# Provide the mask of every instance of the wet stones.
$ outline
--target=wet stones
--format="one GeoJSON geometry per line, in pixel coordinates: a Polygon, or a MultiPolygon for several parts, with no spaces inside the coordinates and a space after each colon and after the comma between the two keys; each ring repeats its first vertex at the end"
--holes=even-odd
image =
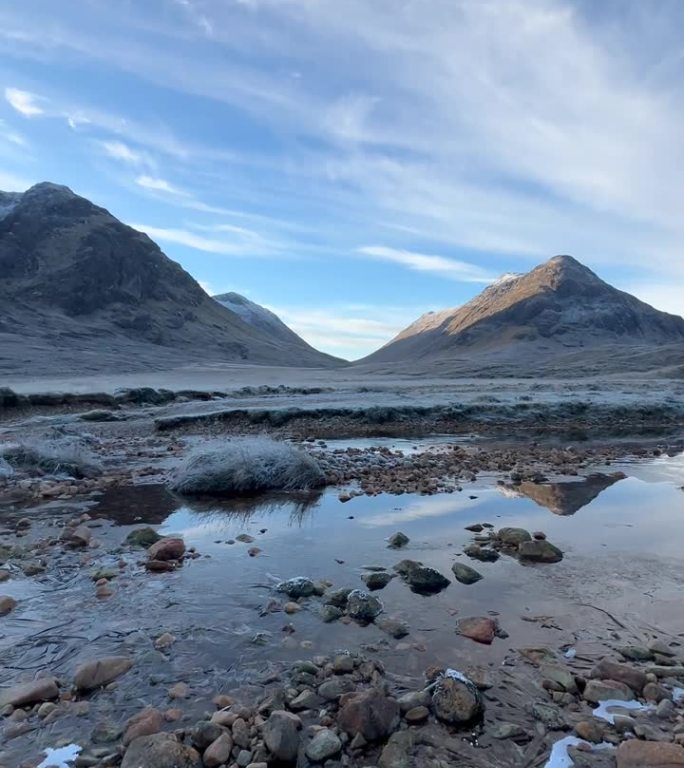
{"type": "Polygon", "coordinates": [[[522,542],[518,549],[518,556],[520,560],[524,562],[541,563],[553,563],[560,562],[563,558],[563,552],[557,547],[546,540],[536,539],[535,540],[522,542]]]}
{"type": "Polygon", "coordinates": [[[636,694],[641,694],[645,686],[648,681],[645,673],[639,670],[626,665],[611,661],[607,659],[604,659],[591,670],[591,677],[596,679],[617,681],[629,686],[636,694]]]}
{"type": "Polygon", "coordinates": [[[398,727],[400,720],[400,709],[397,700],[385,695],[381,690],[371,689],[363,692],[346,694],[340,699],[340,709],[338,720],[339,727],[353,737],[360,735],[368,742],[376,742],[386,739],[398,727]]]}
{"type": "Polygon", "coordinates": [[[13,597],[5,595],[0,595],[0,617],[6,616],[13,611],[17,604],[17,601],[13,597]]]}
{"type": "Polygon", "coordinates": [[[388,539],[388,548],[395,549],[399,549],[405,547],[410,541],[408,536],[401,532],[397,532],[388,539]]]}
{"type": "Polygon", "coordinates": [[[384,609],[382,602],[376,597],[368,593],[361,590],[353,590],[348,594],[346,609],[347,614],[352,618],[362,623],[369,623],[374,621],[375,619],[384,609]]]}
{"type": "Polygon", "coordinates": [[[496,538],[502,547],[507,548],[513,548],[517,550],[522,543],[532,541],[532,535],[526,530],[521,528],[507,527],[503,527],[496,534],[496,538]]]}
{"type": "Polygon", "coordinates": [[[147,707],[127,721],[123,738],[123,744],[126,746],[136,739],[141,737],[155,734],[161,732],[164,722],[164,717],[160,711],[151,707],[147,707]]]}
{"type": "Polygon", "coordinates": [[[200,768],[201,764],[200,757],[196,750],[180,743],[174,734],[168,733],[160,733],[152,735],[140,737],[131,742],[126,751],[120,768],[170,768],[200,768]]]}
{"type": "Polygon", "coordinates": [[[418,561],[404,560],[394,566],[394,570],[398,572],[403,579],[410,587],[415,592],[419,594],[435,594],[445,589],[450,584],[449,580],[435,569],[424,565],[418,561]]]}
{"type": "Polygon", "coordinates": [[[380,629],[395,639],[400,639],[407,636],[410,632],[408,624],[403,620],[391,617],[385,617],[375,621],[375,623],[380,629]]]}
{"type": "Polygon", "coordinates": [[[277,760],[285,762],[291,762],[295,760],[299,749],[300,733],[302,723],[299,717],[286,711],[273,711],[263,727],[263,736],[265,744],[272,756],[277,760]]]}
{"type": "Polygon", "coordinates": [[[531,709],[534,719],[540,721],[548,730],[563,730],[567,729],[567,725],[559,708],[552,704],[546,703],[534,702],[531,709]]]}
{"type": "Polygon", "coordinates": [[[361,577],[368,589],[372,591],[377,591],[382,589],[387,586],[394,577],[394,575],[386,572],[372,572],[374,573],[365,574],[361,577]]]}
{"type": "Polygon", "coordinates": [[[148,548],[148,556],[150,561],[177,561],[182,559],[186,550],[184,541],[180,538],[170,537],[161,539],[148,548]]]}
{"type": "Polygon", "coordinates": [[[92,538],[92,532],[86,525],[78,525],[77,527],[65,529],[62,537],[65,544],[69,547],[74,549],[85,548],[89,546],[92,538]]]}
{"type": "Polygon", "coordinates": [[[143,548],[147,549],[161,540],[162,537],[152,528],[148,526],[131,531],[126,538],[126,543],[131,546],[143,548]]]}
{"type": "Polygon", "coordinates": [[[93,690],[108,684],[129,671],[133,665],[132,659],[124,656],[112,656],[90,661],[80,665],[75,672],[74,685],[79,690],[86,691],[93,690]]]}
{"type": "Polygon", "coordinates": [[[17,685],[8,689],[0,690],[0,709],[8,705],[18,707],[52,700],[58,698],[59,692],[55,678],[51,677],[44,677],[33,681],[17,685]]]}
{"type": "Polygon", "coordinates": [[[231,737],[226,733],[222,733],[218,738],[209,745],[202,756],[202,763],[205,768],[217,768],[229,762],[233,748],[233,742],[231,737]]]}
{"type": "Polygon", "coordinates": [[[451,569],[457,581],[462,584],[467,585],[471,585],[477,582],[483,578],[482,574],[473,568],[465,564],[458,562],[452,564],[451,569]]]}
{"type": "Polygon", "coordinates": [[[457,632],[462,636],[482,644],[490,645],[494,639],[500,632],[497,621],[488,617],[470,617],[459,620],[457,627],[457,632]]]}
{"type": "Polygon", "coordinates": [[[641,741],[634,739],[620,743],[617,752],[617,768],[678,768],[684,765],[684,747],[677,744],[646,741],[641,741]]]}
{"type": "Polygon", "coordinates": [[[631,689],[625,684],[619,681],[605,680],[589,680],[583,693],[583,698],[587,701],[593,704],[598,704],[602,701],[615,699],[613,700],[629,701],[633,699],[634,695],[631,689]]]}
{"type": "Polygon", "coordinates": [[[328,759],[333,757],[341,751],[342,743],[339,737],[332,731],[326,728],[315,734],[313,738],[306,747],[305,752],[306,756],[314,762],[323,762],[328,759]]]}
{"type": "Polygon", "coordinates": [[[453,670],[447,670],[436,682],[432,698],[432,708],[437,718],[443,722],[454,725],[469,723],[482,714],[484,707],[482,698],[476,686],[465,676],[453,670]]]}
{"type": "Polygon", "coordinates": [[[305,577],[296,577],[279,583],[276,587],[276,591],[286,594],[290,598],[294,600],[312,596],[317,593],[316,586],[312,580],[305,577]]]}
{"type": "Polygon", "coordinates": [[[464,554],[473,559],[483,562],[494,562],[498,560],[500,556],[499,552],[493,549],[483,547],[478,544],[473,544],[466,546],[463,550],[464,554]]]}

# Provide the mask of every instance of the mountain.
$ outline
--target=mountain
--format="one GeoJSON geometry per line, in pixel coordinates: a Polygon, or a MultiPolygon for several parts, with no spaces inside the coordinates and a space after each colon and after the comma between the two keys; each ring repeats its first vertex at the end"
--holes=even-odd
{"type": "Polygon", "coordinates": [[[0,352],[0,372],[31,375],[40,373],[118,371],[165,368],[193,362],[230,361],[261,364],[317,367],[334,365],[340,362],[311,348],[299,339],[270,336],[268,331],[246,323],[238,314],[214,301],[180,265],[168,258],[148,236],[123,224],[108,212],[63,186],[41,182],[23,193],[0,193],[0,352]]]}
{"type": "Polygon", "coordinates": [[[573,515],[578,511],[589,504],[608,488],[625,478],[624,473],[618,472],[611,474],[603,474],[599,473],[569,481],[544,483],[536,483],[529,481],[525,481],[517,485],[508,485],[499,487],[506,496],[526,497],[555,514],[563,516],[573,515]]]}
{"type": "Polygon", "coordinates": [[[684,362],[684,319],[657,310],[632,296],[609,285],[571,256],[557,256],[524,275],[508,275],[491,285],[462,307],[425,314],[379,350],[358,362],[373,365],[415,364],[436,371],[471,372],[512,375],[561,372],[568,367],[592,373],[628,370],[636,366],[648,368],[681,366],[684,362]]]}

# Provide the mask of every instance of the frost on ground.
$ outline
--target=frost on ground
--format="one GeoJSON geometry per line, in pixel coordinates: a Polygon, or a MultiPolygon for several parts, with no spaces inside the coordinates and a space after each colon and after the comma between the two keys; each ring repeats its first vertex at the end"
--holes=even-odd
{"type": "Polygon", "coordinates": [[[99,474],[102,470],[98,459],[82,441],[74,437],[49,440],[34,439],[8,445],[0,450],[0,460],[14,469],[21,469],[32,473],[55,474],[67,475],[76,478],[83,478],[99,474]]]}
{"type": "Polygon", "coordinates": [[[189,495],[221,495],[229,493],[243,494],[271,490],[301,490],[323,486],[325,481],[324,474],[316,461],[303,451],[290,445],[267,438],[258,437],[237,439],[211,449],[196,449],[176,472],[171,481],[171,487],[178,493],[189,495]]]}

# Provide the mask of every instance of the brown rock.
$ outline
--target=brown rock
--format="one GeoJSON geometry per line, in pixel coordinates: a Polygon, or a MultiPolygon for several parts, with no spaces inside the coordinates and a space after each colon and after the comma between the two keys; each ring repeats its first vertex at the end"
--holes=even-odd
{"type": "Polygon", "coordinates": [[[15,599],[10,596],[2,595],[0,598],[0,617],[4,616],[8,614],[16,607],[17,603],[15,599]]]}
{"type": "Polygon", "coordinates": [[[191,692],[189,686],[184,682],[178,682],[168,689],[168,694],[169,698],[174,699],[185,699],[189,697],[191,692]]]}
{"type": "Polygon", "coordinates": [[[684,747],[677,744],[634,740],[621,742],[617,752],[617,768],[682,768],[684,764],[684,747]]]}
{"type": "Polygon", "coordinates": [[[627,701],[631,700],[635,697],[632,691],[626,684],[618,681],[606,680],[594,680],[588,681],[583,694],[583,698],[590,703],[597,704],[601,701],[612,699],[627,701]]]}
{"type": "Polygon", "coordinates": [[[86,525],[80,525],[67,533],[67,544],[72,547],[77,548],[83,548],[89,546],[92,536],[92,532],[86,525]]]}
{"type": "Polygon", "coordinates": [[[497,625],[496,621],[488,617],[472,617],[462,619],[458,622],[458,626],[457,630],[459,634],[480,643],[489,645],[492,643],[497,631],[497,625]]]}
{"type": "Polygon", "coordinates": [[[175,570],[174,562],[170,561],[154,560],[148,560],[145,564],[146,571],[155,572],[169,572],[175,570]]]}
{"type": "Polygon", "coordinates": [[[163,561],[176,560],[180,560],[185,553],[185,544],[183,540],[179,538],[164,538],[151,546],[148,550],[149,560],[163,561]]]}
{"type": "Polygon", "coordinates": [[[592,743],[602,743],[604,736],[604,732],[602,727],[594,720],[584,720],[577,723],[575,727],[575,731],[580,738],[592,743]]]}
{"type": "Polygon", "coordinates": [[[127,749],[120,768],[201,768],[200,755],[192,748],[182,745],[174,735],[169,733],[159,733],[153,735],[140,737],[131,742],[127,749]]]}
{"type": "Polygon", "coordinates": [[[222,734],[208,747],[204,753],[202,758],[205,768],[218,768],[222,765],[228,763],[230,758],[233,747],[233,742],[231,738],[228,734],[222,734]]]}
{"type": "Polygon", "coordinates": [[[155,649],[160,650],[166,650],[172,646],[176,639],[172,634],[166,632],[161,635],[154,640],[154,645],[155,649]]]}
{"type": "Polygon", "coordinates": [[[36,679],[34,681],[14,686],[11,688],[0,690],[0,709],[8,705],[17,707],[38,702],[48,701],[55,699],[59,696],[59,691],[54,678],[50,677],[36,679]]]}
{"type": "Polygon", "coordinates": [[[360,733],[368,742],[380,741],[388,737],[399,725],[400,717],[400,709],[398,701],[385,695],[380,690],[372,689],[371,690],[343,695],[340,700],[340,712],[338,718],[338,726],[351,735],[355,736],[360,733]]]}
{"type": "Polygon", "coordinates": [[[424,722],[429,716],[429,711],[427,707],[423,706],[419,706],[411,709],[404,715],[405,720],[410,724],[416,724],[424,722]]]}
{"type": "Polygon", "coordinates": [[[134,665],[130,658],[122,656],[112,656],[84,663],[78,667],[75,673],[74,683],[76,688],[80,690],[92,690],[108,684],[127,672],[134,665]]]}
{"type": "Polygon", "coordinates": [[[645,673],[628,665],[622,664],[604,659],[591,670],[591,677],[596,679],[607,680],[613,680],[621,682],[627,685],[638,694],[642,692],[647,680],[645,673]]]}
{"type": "Polygon", "coordinates": [[[164,720],[163,714],[156,709],[151,707],[147,707],[132,717],[127,721],[123,738],[123,743],[125,747],[138,737],[153,735],[162,731],[164,720]]]}

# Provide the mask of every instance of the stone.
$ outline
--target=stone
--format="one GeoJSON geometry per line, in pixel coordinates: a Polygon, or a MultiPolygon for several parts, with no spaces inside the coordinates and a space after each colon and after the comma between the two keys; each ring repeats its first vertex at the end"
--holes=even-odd
{"type": "Polygon", "coordinates": [[[459,620],[457,627],[458,633],[462,636],[483,644],[490,645],[496,635],[498,626],[494,619],[487,617],[470,617],[459,620]]]}
{"type": "Polygon", "coordinates": [[[402,548],[408,544],[410,540],[408,536],[407,536],[401,532],[397,532],[388,539],[388,548],[397,549],[402,548]]]}
{"type": "Polygon", "coordinates": [[[162,538],[148,549],[148,556],[150,560],[159,561],[181,560],[185,553],[186,548],[183,539],[174,537],[162,538]]]}
{"type": "Polygon", "coordinates": [[[333,679],[323,682],[318,688],[318,695],[326,701],[336,701],[343,695],[353,690],[354,686],[351,681],[344,679],[333,679]]]}
{"type": "Polygon", "coordinates": [[[191,692],[190,687],[186,683],[181,681],[175,684],[169,688],[167,694],[169,698],[173,700],[178,699],[185,699],[189,697],[191,692]]]}
{"type": "Polygon", "coordinates": [[[237,542],[246,543],[252,543],[255,541],[254,537],[249,534],[243,533],[235,537],[237,542]]]}
{"type": "Polygon", "coordinates": [[[200,757],[197,751],[180,743],[174,734],[168,733],[160,733],[152,735],[140,737],[131,742],[124,755],[120,768],[200,768],[201,764],[200,757]]]}
{"type": "Polygon", "coordinates": [[[479,572],[467,565],[459,562],[452,563],[451,569],[457,581],[465,585],[471,585],[482,579],[484,577],[479,572]]]}
{"type": "Polygon", "coordinates": [[[674,657],[676,654],[664,641],[660,639],[656,639],[650,643],[648,647],[650,651],[654,654],[658,654],[664,656],[674,657]]]}
{"type": "Polygon", "coordinates": [[[124,746],[126,746],[139,737],[152,735],[161,731],[164,723],[164,717],[160,711],[151,707],[147,707],[140,712],[129,719],[126,724],[123,739],[124,746]]]}
{"type": "Polygon", "coordinates": [[[314,762],[323,762],[328,759],[333,757],[341,751],[342,745],[340,738],[332,731],[328,729],[323,729],[317,733],[307,745],[305,751],[306,756],[314,762]]]}
{"type": "Polygon", "coordinates": [[[518,548],[518,555],[521,561],[525,561],[539,563],[553,563],[560,562],[563,558],[563,554],[561,550],[546,540],[534,540],[522,542],[518,548]]]}
{"type": "Polygon", "coordinates": [[[249,729],[246,722],[241,716],[235,719],[232,725],[232,735],[235,745],[242,748],[247,748],[250,746],[251,740],[249,729]]]}
{"type": "Polygon", "coordinates": [[[476,533],[480,533],[484,530],[484,526],[482,524],[476,523],[477,524],[473,524],[466,526],[465,525],[465,530],[476,533]]]}
{"type": "Polygon", "coordinates": [[[383,604],[378,598],[367,593],[361,590],[353,590],[348,594],[346,610],[348,615],[352,618],[363,623],[371,623],[383,610],[383,604]]]}
{"type": "Polygon", "coordinates": [[[429,690],[423,690],[421,691],[417,691],[409,692],[401,696],[398,700],[400,711],[404,714],[413,709],[420,707],[429,707],[431,702],[431,694],[429,690]]]}
{"type": "Polygon", "coordinates": [[[7,689],[0,690],[0,709],[7,706],[17,707],[52,700],[58,698],[59,692],[55,678],[51,677],[43,677],[30,682],[17,685],[7,689]]]}
{"type": "Polygon", "coordinates": [[[281,710],[272,712],[265,724],[263,730],[263,736],[266,746],[275,759],[290,763],[296,759],[299,747],[300,736],[299,732],[302,726],[301,720],[294,714],[281,710]]]}
{"type": "Polygon", "coordinates": [[[298,603],[289,601],[283,607],[283,611],[289,615],[293,615],[301,610],[301,606],[298,603]]]}
{"type": "Polygon", "coordinates": [[[575,731],[579,738],[583,739],[586,741],[597,744],[603,742],[604,738],[604,731],[603,729],[596,720],[585,720],[578,722],[575,726],[575,731]]]}
{"type": "Polygon", "coordinates": [[[496,726],[492,734],[493,738],[500,740],[512,739],[517,742],[520,741],[529,741],[531,737],[525,728],[516,723],[503,722],[496,726]]]}
{"type": "Polygon", "coordinates": [[[344,653],[346,654],[339,654],[335,656],[332,663],[333,671],[338,674],[345,674],[353,672],[355,666],[354,659],[351,655],[344,653]]]}
{"type": "Polygon", "coordinates": [[[654,657],[654,652],[642,646],[633,646],[624,646],[618,649],[618,652],[626,659],[632,661],[651,661],[654,657]]]}
{"type": "Polygon", "coordinates": [[[481,715],[484,709],[483,700],[476,686],[468,679],[458,673],[450,674],[448,670],[437,682],[432,697],[432,709],[438,719],[449,724],[466,724],[481,715]]]}
{"type": "Polygon", "coordinates": [[[684,764],[684,747],[676,744],[668,743],[641,741],[633,739],[620,743],[617,752],[617,768],[681,768],[684,764]]]}
{"type": "Polygon", "coordinates": [[[500,556],[499,552],[493,549],[483,547],[478,544],[472,544],[467,546],[463,549],[463,553],[469,557],[484,562],[494,562],[498,560],[500,556]]]}
{"type": "Polygon", "coordinates": [[[427,566],[418,565],[407,572],[405,579],[413,591],[422,594],[435,594],[442,591],[449,586],[450,581],[435,569],[427,566]]]}
{"type": "Polygon", "coordinates": [[[393,734],[383,749],[378,762],[378,768],[413,768],[414,764],[412,753],[414,742],[413,734],[409,731],[402,731],[393,734]]]}
{"type": "Polygon", "coordinates": [[[313,581],[305,577],[295,577],[279,583],[276,587],[276,591],[283,593],[294,600],[301,598],[310,597],[316,593],[316,587],[313,581]]]}
{"type": "Polygon", "coordinates": [[[303,691],[291,701],[290,700],[289,708],[294,711],[308,710],[320,708],[324,701],[322,697],[318,696],[315,692],[309,689],[303,691]]]}
{"type": "Polygon", "coordinates": [[[502,546],[517,549],[522,543],[532,541],[532,535],[526,530],[521,528],[505,527],[496,532],[496,539],[500,542],[502,546]]]}
{"type": "MultiPolygon", "coordinates": [[[[228,734],[223,733],[213,742],[207,748],[202,757],[202,761],[204,768],[218,768],[222,765],[228,763],[230,759],[233,746],[232,738],[228,734]]],[[[251,759],[251,753],[248,753],[248,760],[251,759]]]]}
{"type": "Polygon", "coordinates": [[[394,575],[386,572],[373,572],[375,573],[363,574],[362,578],[369,590],[374,591],[380,590],[387,586],[394,577],[394,575]]]}
{"type": "Polygon", "coordinates": [[[103,686],[113,681],[131,669],[133,662],[129,657],[121,656],[113,656],[83,663],[75,670],[74,685],[78,690],[89,691],[103,686]]]}
{"type": "Polygon", "coordinates": [[[665,699],[669,699],[671,695],[669,691],[663,686],[657,683],[648,682],[644,687],[642,694],[645,700],[649,702],[653,702],[657,703],[665,699]]]}
{"type": "Polygon", "coordinates": [[[75,548],[84,548],[88,546],[92,538],[92,532],[86,525],[78,525],[75,529],[65,531],[65,539],[68,546],[75,548]]]}
{"type": "Polygon", "coordinates": [[[564,730],[567,726],[560,710],[556,705],[546,703],[536,702],[532,704],[532,714],[535,719],[539,721],[550,730],[564,730]]]}
{"type": "Polygon", "coordinates": [[[119,740],[122,736],[123,730],[119,725],[108,722],[101,722],[96,725],[91,733],[91,741],[97,745],[111,744],[119,740]]]}
{"type": "Polygon", "coordinates": [[[375,623],[380,629],[395,639],[400,639],[407,636],[410,631],[408,624],[403,620],[390,617],[385,617],[375,621],[375,623]]]}
{"type": "Polygon", "coordinates": [[[172,634],[166,632],[161,635],[154,640],[154,645],[155,649],[160,650],[166,650],[170,648],[174,643],[176,639],[172,634]]]}
{"type": "Polygon", "coordinates": [[[345,609],[349,595],[353,590],[350,588],[340,588],[330,591],[326,596],[325,603],[340,609],[345,609]]]}
{"type": "Polygon", "coordinates": [[[148,526],[131,531],[127,536],[125,541],[128,545],[147,549],[161,540],[162,537],[152,528],[148,526]]]}
{"type": "Polygon", "coordinates": [[[633,699],[634,695],[631,689],[624,683],[617,681],[592,679],[588,681],[583,694],[583,698],[587,701],[593,704],[598,704],[599,702],[612,699],[624,701],[629,701],[633,699]]]}
{"type": "Polygon", "coordinates": [[[419,724],[427,720],[430,713],[429,709],[425,706],[419,706],[411,709],[405,713],[404,717],[407,722],[412,725],[419,724]]]}
{"type": "Polygon", "coordinates": [[[333,605],[323,605],[320,609],[320,615],[324,623],[331,623],[341,618],[344,614],[343,610],[333,605]]]}
{"type": "Polygon", "coordinates": [[[613,680],[621,682],[629,686],[635,693],[640,694],[648,681],[644,672],[626,665],[611,661],[607,659],[604,659],[591,670],[591,677],[603,680],[613,680]]]}
{"type": "Polygon", "coordinates": [[[5,616],[11,612],[17,606],[17,601],[13,597],[5,595],[0,595],[0,617],[5,616]]]}
{"type": "Polygon", "coordinates": [[[216,723],[209,721],[199,721],[190,732],[190,738],[193,746],[202,752],[219,738],[226,731],[223,727],[216,723]]]}
{"type": "Polygon", "coordinates": [[[367,742],[374,742],[384,740],[398,727],[400,720],[400,710],[397,700],[386,695],[381,691],[374,688],[363,692],[345,694],[340,701],[340,711],[338,717],[338,726],[352,737],[360,733],[367,742]]]}
{"type": "Polygon", "coordinates": [[[573,694],[577,694],[577,685],[574,675],[565,667],[548,664],[542,664],[540,670],[542,677],[546,680],[554,684],[551,690],[561,690],[573,694]]]}
{"type": "Polygon", "coordinates": [[[158,560],[149,560],[145,562],[145,567],[147,571],[158,573],[169,572],[175,570],[174,562],[170,561],[158,560]]]}

